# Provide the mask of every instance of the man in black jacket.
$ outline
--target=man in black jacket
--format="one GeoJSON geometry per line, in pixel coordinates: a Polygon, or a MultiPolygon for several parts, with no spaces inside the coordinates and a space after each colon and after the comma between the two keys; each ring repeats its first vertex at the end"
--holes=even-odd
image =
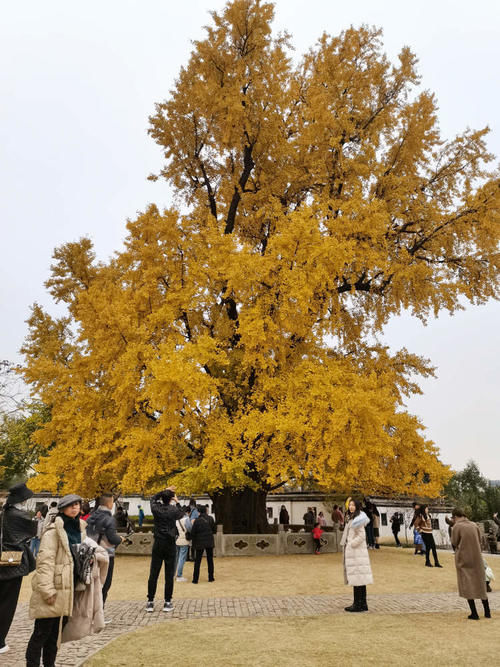
{"type": "Polygon", "coordinates": [[[309,507],[303,517],[305,528],[311,530],[315,522],[315,516],[313,511],[311,507],[309,507]]]}
{"type": "Polygon", "coordinates": [[[399,539],[398,535],[400,531],[402,522],[403,521],[402,516],[399,512],[395,512],[392,516],[390,520],[392,527],[392,531],[397,547],[402,547],[401,543],[399,539]]]}
{"type": "Polygon", "coordinates": [[[165,567],[165,587],[163,612],[169,612],[173,610],[172,598],[174,581],[176,558],[176,521],[184,517],[184,511],[181,509],[174,491],[169,488],[151,497],[151,509],[154,521],[154,540],[148,585],[148,601],[146,607],[147,612],[154,612],[154,600],[158,579],[163,563],[165,567]]]}
{"type": "Polygon", "coordinates": [[[195,553],[195,560],[192,583],[197,584],[199,579],[200,566],[204,551],[206,552],[208,569],[208,582],[214,582],[214,565],[213,561],[214,535],[216,531],[216,525],[212,517],[208,515],[206,506],[199,506],[200,515],[194,522],[192,526],[191,533],[192,542],[195,553]]]}
{"type": "Polygon", "coordinates": [[[98,505],[94,512],[90,514],[87,520],[87,533],[89,537],[93,539],[107,550],[109,558],[109,564],[107,576],[102,589],[103,601],[103,605],[105,604],[112,582],[114,567],[115,548],[121,543],[122,539],[117,532],[117,528],[115,519],[112,513],[114,499],[111,493],[104,493],[98,499],[98,505]]]}

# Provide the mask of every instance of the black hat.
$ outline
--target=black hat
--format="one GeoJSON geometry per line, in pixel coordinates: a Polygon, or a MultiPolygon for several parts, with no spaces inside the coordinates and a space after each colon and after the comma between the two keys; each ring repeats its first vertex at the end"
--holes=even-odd
{"type": "Polygon", "coordinates": [[[29,498],[33,497],[34,493],[27,487],[25,483],[20,483],[13,486],[9,489],[9,494],[6,502],[11,505],[23,502],[29,498]]]}
{"type": "Polygon", "coordinates": [[[58,503],[58,509],[60,510],[73,504],[77,502],[82,502],[82,498],[79,496],[75,494],[68,494],[61,498],[58,503]]]}

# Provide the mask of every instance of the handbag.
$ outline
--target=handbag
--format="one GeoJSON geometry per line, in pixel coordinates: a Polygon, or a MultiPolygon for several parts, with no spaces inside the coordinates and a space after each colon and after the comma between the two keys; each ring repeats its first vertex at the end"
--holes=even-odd
{"type": "Polygon", "coordinates": [[[4,551],[3,542],[4,510],[2,513],[0,533],[0,566],[7,567],[11,567],[18,566],[21,564],[23,556],[23,550],[14,550],[4,551]]]}
{"type": "Polygon", "coordinates": [[[96,548],[84,543],[79,544],[71,544],[70,549],[72,553],[74,561],[75,574],[78,581],[79,581],[87,586],[91,583],[92,571],[94,565],[96,548]]]}
{"type": "Polygon", "coordinates": [[[191,541],[192,537],[191,535],[191,531],[187,531],[181,521],[182,520],[178,520],[179,525],[180,525],[182,530],[184,534],[184,539],[188,541],[191,541]]]}

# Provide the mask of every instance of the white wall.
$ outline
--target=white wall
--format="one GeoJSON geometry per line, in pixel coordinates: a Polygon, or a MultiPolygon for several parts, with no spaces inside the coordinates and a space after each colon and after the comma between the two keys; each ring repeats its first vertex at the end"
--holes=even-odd
{"type": "MultiPolygon", "coordinates": [[[[273,524],[275,519],[279,520],[279,514],[282,504],[286,507],[292,524],[303,524],[303,517],[309,507],[316,508],[317,513],[323,511],[328,526],[332,526],[331,513],[323,503],[318,500],[296,499],[286,500],[269,497],[265,507],[273,509],[273,514],[268,523],[273,524]]],[[[390,521],[394,513],[399,512],[404,515],[406,527],[402,526],[399,535],[399,540],[406,544],[406,537],[409,544],[413,544],[413,530],[408,527],[413,515],[413,508],[406,505],[394,503],[386,506],[377,505],[381,515],[380,538],[393,538],[390,521]],[[382,525],[382,513],[387,516],[387,526],[382,525]]],[[[443,510],[433,510],[432,517],[439,520],[439,530],[433,530],[434,538],[438,546],[449,545],[448,527],[444,519],[452,514],[443,510]]],[[[128,503],[128,515],[138,515],[138,505],[141,505],[146,515],[151,515],[150,501],[138,496],[124,496],[119,498],[119,502],[128,503]]],[[[38,496],[29,500],[29,509],[34,510],[37,502],[43,502],[49,503],[53,498],[49,496],[38,496]]],[[[198,504],[209,504],[209,513],[212,513],[212,503],[209,496],[193,496],[198,504]]],[[[182,505],[188,504],[190,497],[179,497],[182,505]]]]}

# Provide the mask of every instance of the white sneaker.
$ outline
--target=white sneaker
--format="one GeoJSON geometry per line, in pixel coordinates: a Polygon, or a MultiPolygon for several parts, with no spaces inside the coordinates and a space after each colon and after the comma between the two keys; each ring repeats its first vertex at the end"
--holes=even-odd
{"type": "Polygon", "coordinates": [[[3,654],[9,651],[9,647],[8,645],[4,645],[1,649],[0,647],[0,654],[3,654]]]}
{"type": "Polygon", "coordinates": [[[106,618],[104,620],[104,624],[107,625],[111,623],[112,621],[112,619],[106,618]]]}
{"type": "Polygon", "coordinates": [[[152,601],[148,601],[146,607],[146,612],[150,613],[154,612],[154,602],[152,601]]]}
{"type": "Polygon", "coordinates": [[[176,580],[178,582],[186,582],[187,580],[186,578],[182,577],[177,577],[176,580]]]}
{"type": "Polygon", "coordinates": [[[171,601],[165,601],[164,604],[163,608],[163,612],[172,612],[174,609],[174,607],[171,601]]]}

